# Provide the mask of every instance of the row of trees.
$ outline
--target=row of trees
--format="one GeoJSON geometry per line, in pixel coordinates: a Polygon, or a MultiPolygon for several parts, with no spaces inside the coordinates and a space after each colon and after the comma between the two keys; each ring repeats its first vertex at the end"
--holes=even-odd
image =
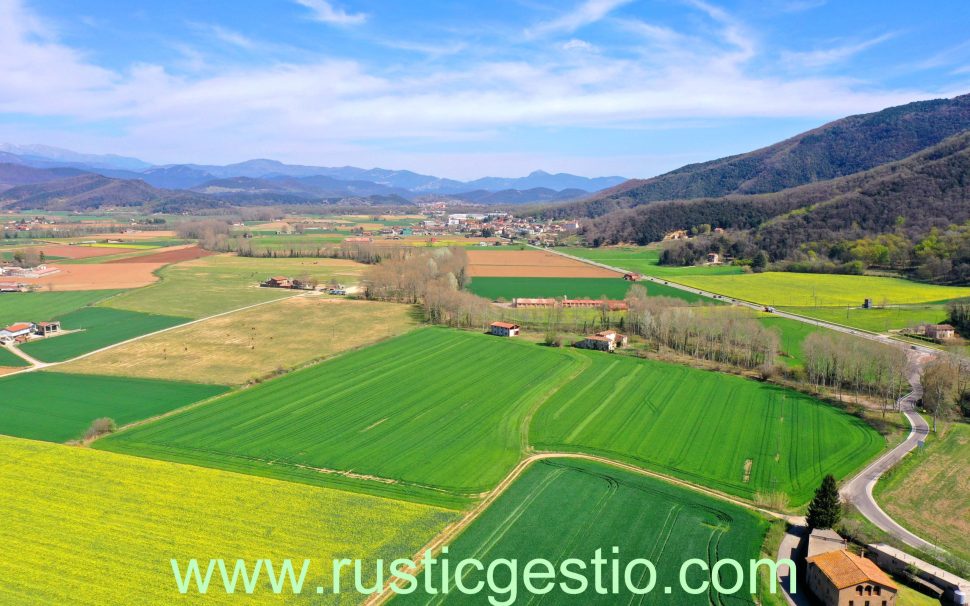
{"type": "Polygon", "coordinates": [[[626,300],[629,307],[626,320],[627,330],[650,341],[659,347],[665,347],[696,358],[748,368],[770,369],[774,364],[780,341],[778,333],[765,327],[756,320],[745,315],[742,311],[720,310],[713,314],[707,307],[684,307],[683,301],[665,297],[648,297],[646,288],[635,284],[628,293],[626,300]]]}
{"type": "Polygon", "coordinates": [[[909,388],[905,373],[908,362],[905,351],[896,347],[831,331],[822,331],[809,334],[803,342],[804,364],[809,381],[817,391],[828,389],[836,390],[841,400],[845,389],[883,400],[889,406],[894,406],[897,401],[909,388]]]}
{"type": "Polygon", "coordinates": [[[923,391],[923,406],[933,417],[933,431],[936,431],[937,421],[949,419],[960,413],[970,417],[970,360],[961,356],[948,354],[940,354],[924,368],[921,380],[923,391]]]}

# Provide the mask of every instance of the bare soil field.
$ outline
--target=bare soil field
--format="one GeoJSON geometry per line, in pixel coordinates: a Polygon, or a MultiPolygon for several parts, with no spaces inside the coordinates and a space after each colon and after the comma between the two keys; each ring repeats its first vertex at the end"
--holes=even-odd
{"type": "Polygon", "coordinates": [[[166,263],[144,263],[139,258],[139,262],[121,264],[51,265],[60,269],[58,273],[38,278],[18,278],[17,281],[25,283],[43,291],[67,291],[139,288],[156,282],[159,278],[153,273],[166,263]]]}
{"type": "Polygon", "coordinates": [[[567,277],[583,278],[618,277],[619,273],[590,265],[558,255],[538,250],[527,250],[505,251],[468,249],[467,253],[469,261],[469,272],[472,277],[567,277]]]}
{"type": "Polygon", "coordinates": [[[292,298],[212,319],[126,344],[59,367],[64,372],[126,376],[233,385],[268,375],[279,368],[286,369],[406,332],[416,325],[408,306],[400,304],[328,299],[318,296],[292,298]]]}
{"type": "Polygon", "coordinates": [[[193,260],[214,254],[214,253],[207,251],[196,245],[167,248],[159,252],[152,254],[107,261],[106,264],[156,263],[170,264],[185,261],[193,260]]]}

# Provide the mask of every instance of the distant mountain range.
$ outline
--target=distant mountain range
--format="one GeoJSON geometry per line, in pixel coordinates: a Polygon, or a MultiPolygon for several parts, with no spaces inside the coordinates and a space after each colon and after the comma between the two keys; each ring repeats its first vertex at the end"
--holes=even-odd
{"type": "Polygon", "coordinates": [[[575,199],[626,181],[623,177],[588,178],[567,174],[551,174],[539,170],[520,178],[488,177],[466,182],[397,170],[291,165],[272,160],[258,159],[224,166],[190,164],[154,166],[136,159],[122,156],[85,154],[47,146],[0,144],[0,207],[82,209],[110,206],[137,206],[192,209],[238,205],[299,204],[346,201],[351,204],[408,204],[421,196],[436,196],[480,205],[537,203],[575,199]]]}

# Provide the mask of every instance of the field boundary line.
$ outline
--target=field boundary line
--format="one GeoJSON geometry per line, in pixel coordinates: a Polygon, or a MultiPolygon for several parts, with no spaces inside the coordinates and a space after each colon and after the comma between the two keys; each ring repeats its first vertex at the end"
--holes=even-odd
{"type": "Polygon", "coordinates": [[[310,293],[304,293],[293,295],[289,295],[268,301],[261,302],[189,321],[112,344],[67,360],[58,362],[44,363],[39,367],[33,367],[3,376],[14,376],[18,374],[44,369],[77,361],[111,349],[157,335],[217,318],[282,301],[299,297],[305,297],[310,293]]]}
{"type": "MultiPolygon", "coordinates": [[[[630,464],[594,455],[566,452],[536,452],[522,459],[496,487],[489,491],[483,500],[470,510],[459,520],[449,525],[420,549],[412,558],[417,565],[405,571],[417,577],[424,569],[420,563],[425,553],[430,549],[433,556],[440,554],[441,548],[460,535],[475,521],[530,467],[537,462],[556,459],[578,459],[596,462],[637,474],[650,477],[715,498],[776,519],[790,520],[790,516],[777,512],[762,508],[716,491],[630,464]]],[[[361,606],[377,606],[385,603],[397,594],[390,588],[395,582],[388,580],[380,593],[372,594],[361,606]]]]}
{"type": "MultiPolygon", "coordinates": [[[[879,478],[897,463],[915,447],[916,435],[925,432],[926,421],[917,412],[913,398],[914,392],[899,398],[900,403],[909,402],[912,408],[902,411],[910,426],[910,434],[903,442],[878,457],[854,476],[846,479],[840,492],[844,498],[857,506],[864,517],[879,528],[912,547],[935,546],[907,529],[882,510],[872,494],[872,490],[879,478]],[[875,478],[870,477],[860,493],[857,484],[862,481],[864,475],[877,473],[875,478]]],[[[923,354],[914,361],[917,374],[925,363],[925,358],[932,358],[941,354],[939,350],[916,344],[909,343],[898,338],[784,311],[775,310],[772,315],[832,330],[923,354]]],[[[714,293],[668,280],[662,280],[653,276],[646,276],[647,280],[654,282],[661,281],[668,285],[712,299],[714,293]]],[[[530,246],[601,267],[620,269],[549,248],[530,246]]],[[[764,309],[764,305],[733,297],[727,299],[757,310],[764,309]]],[[[914,375],[909,375],[915,391],[918,385],[913,383],[914,375]]]]}

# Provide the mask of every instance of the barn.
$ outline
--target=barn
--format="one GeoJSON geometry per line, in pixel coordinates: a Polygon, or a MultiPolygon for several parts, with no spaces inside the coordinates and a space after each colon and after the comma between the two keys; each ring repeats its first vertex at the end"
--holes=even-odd
{"type": "Polygon", "coordinates": [[[489,333],[493,335],[507,337],[511,337],[518,336],[520,331],[520,326],[516,324],[503,322],[491,322],[489,333]]]}

